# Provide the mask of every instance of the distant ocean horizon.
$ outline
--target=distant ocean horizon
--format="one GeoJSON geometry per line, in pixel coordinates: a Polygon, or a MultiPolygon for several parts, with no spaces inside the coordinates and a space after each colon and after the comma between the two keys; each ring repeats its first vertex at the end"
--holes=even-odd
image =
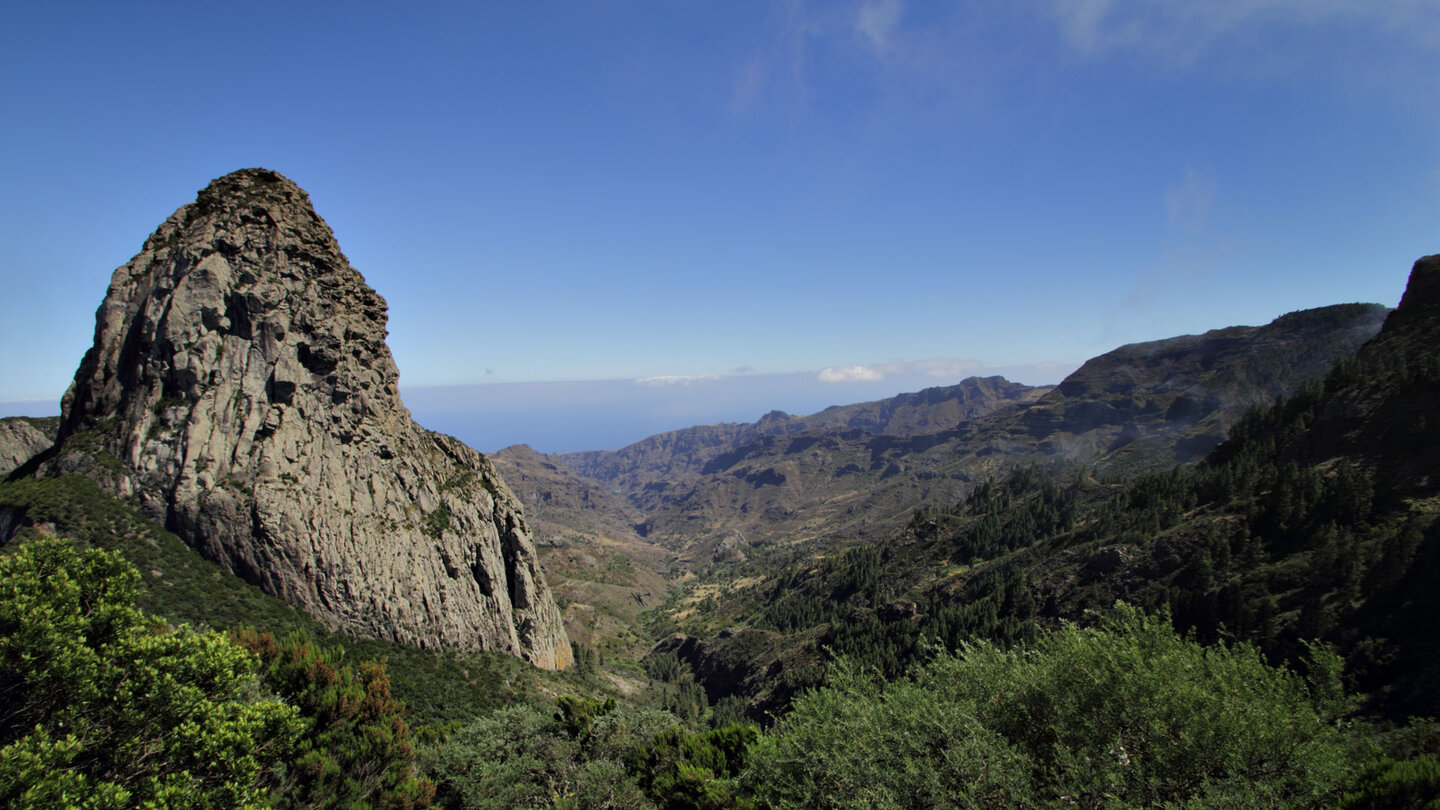
{"type": "MultiPolygon", "coordinates": [[[[489,453],[523,443],[542,453],[616,449],[656,434],[697,425],[755,421],[775,409],[794,415],[807,415],[834,406],[877,400],[932,387],[953,385],[970,376],[1004,376],[1013,381],[1033,385],[1053,385],[1077,366],[978,367],[963,376],[939,377],[914,369],[875,375],[870,379],[826,381],[815,373],[751,374],[563,382],[490,383],[440,386],[401,386],[402,400],[420,426],[453,436],[480,451],[489,453]]],[[[0,400],[0,416],[51,417],[60,413],[59,397],[0,400]]]]}
{"type": "Polygon", "coordinates": [[[828,407],[872,401],[933,387],[953,385],[970,376],[1004,376],[1013,381],[1033,385],[1053,385],[1078,366],[1037,369],[1028,367],[978,369],[964,377],[940,378],[912,371],[872,380],[823,382],[813,373],[731,375],[727,376],[567,382],[507,383],[402,388],[402,396],[417,422],[427,428],[455,436],[483,453],[523,443],[542,453],[616,449],[656,434],[697,425],[753,422],[775,409],[797,416],[816,413],[828,407]]]}

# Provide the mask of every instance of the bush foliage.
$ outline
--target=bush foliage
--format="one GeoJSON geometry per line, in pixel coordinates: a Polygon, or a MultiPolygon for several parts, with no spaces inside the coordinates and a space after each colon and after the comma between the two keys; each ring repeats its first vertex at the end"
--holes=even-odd
{"type": "Polygon", "coordinates": [[[1071,625],[1042,636],[1033,647],[1008,650],[989,642],[966,644],[955,654],[942,654],[908,678],[888,683],[862,668],[840,663],[828,687],[807,693],[751,753],[749,777],[761,806],[777,808],[862,808],[1040,806],[1131,807],[1312,807],[1333,805],[1350,777],[1355,743],[1338,729],[1336,712],[1342,710],[1333,655],[1318,649],[1315,679],[1267,665],[1254,648],[1243,644],[1204,647],[1175,633],[1168,618],[1120,606],[1115,616],[1090,629],[1071,625]]]}
{"type": "Polygon", "coordinates": [[[428,807],[435,791],[432,783],[414,776],[414,751],[403,715],[405,706],[392,699],[385,662],[363,662],[354,667],[344,662],[341,648],[324,649],[316,645],[301,631],[282,639],[250,629],[233,632],[234,641],[259,657],[265,684],[302,712],[305,728],[282,772],[274,797],[279,808],[343,807],[392,808],[399,810],[428,807]]]}
{"type": "Polygon", "coordinates": [[[0,704],[0,805],[11,807],[151,807],[223,808],[260,806],[264,802],[274,771],[290,753],[304,725],[296,708],[263,693],[254,657],[219,634],[171,627],[134,607],[136,572],[116,554],[95,549],[78,551],[66,541],[47,539],[27,543],[15,553],[0,557],[0,704]]]}

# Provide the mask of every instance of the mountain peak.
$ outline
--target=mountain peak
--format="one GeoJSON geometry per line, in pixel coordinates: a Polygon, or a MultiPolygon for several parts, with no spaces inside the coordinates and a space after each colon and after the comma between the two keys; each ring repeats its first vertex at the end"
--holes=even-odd
{"type": "Polygon", "coordinates": [[[213,180],[198,195],[202,200],[210,193],[230,188],[241,188],[259,186],[271,186],[280,185],[305,195],[304,191],[290,179],[273,170],[261,167],[253,167],[236,170],[213,180]]]}
{"type": "Polygon", "coordinates": [[[1393,316],[1398,321],[1404,321],[1423,318],[1434,318],[1440,315],[1440,253],[1419,258],[1414,264],[1403,297],[1393,316]]]}
{"type": "Polygon", "coordinates": [[[163,239],[172,235],[167,225],[184,226],[198,218],[219,213],[231,213],[243,209],[252,214],[257,214],[256,208],[269,211],[274,219],[312,220],[324,223],[315,212],[307,192],[291,180],[278,172],[262,168],[250,168],[235,171],[213,180],[197,193],[195,201],[181,207],[154,235],[163,239]]]}
{"type": "Polygon", "coordinates": [[[419,428],[401,402],[396,367],[386,343],[387,305],[350,264],[302,189],[274,171],[248,168],[215,180],[161,225],[134,259],[116,270],[97,316],[95,339],[63,401],[59,448],[50,471],[82,470],[117,495],[136,496],[148,513],[209,558],[340,630],[416,644],[475,647],[514,654],[544,667],[566,667],[571,656],[558,611],[545,584],[519,503],[487,459],[456,440],[419,428]]]}

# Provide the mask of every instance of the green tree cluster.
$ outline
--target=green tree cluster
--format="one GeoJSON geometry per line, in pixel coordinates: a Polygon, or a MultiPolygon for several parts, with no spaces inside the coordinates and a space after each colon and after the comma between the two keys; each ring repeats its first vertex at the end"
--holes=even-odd
{"type": "Polygon", "coordinates": [[[630,764],[646,794],[664,810],[718,810],[750,806],[741,783],[736,779],[745,768],[749,749],[760,733],[754,725],[738,722],[699,732],[680,726],[672,727],[657,734],[650,743],[642,748],[630,764]]]}
{"type": "Polygon", "coordinates": [[[423,757],[439,785],[437,804],[449,808],[663,808],[670,810],[854,808],[1143,807],[1392,808],[1421,806],[1440,798],[1440,772],[1426,742],[1413,735],[1386,759],[1370,728],[1350,719],[1355,705],[1342,688],[1340,659],[1322,646],[1308,649],[1305,673],[1269,664],[1256,648],[1246,643],[1205,645],[1174,630],[1170,617],[1121,604],[1089,626],[1067,624],[1009,648],[986,640],[962,644],[956,652],[935,651],[930,662],[893,681],[849,658],[833,662],[826,686],[806,691],[767,732],[743,723],[700,729],[663,711],[637,709],[591,698],[562,697],[550,711],[534,706],[510,707],[463,727],[423,757]]]}
{"type": "Polygon", "coordinates": [[[436,805],[454,810],[510,810],[514,808],[568,808],[572,810],[647,810],[655,806],[642,788],[631,765],[658,734],[677,725],[675,717],[663,711],[624,708],[584,698],[566,698],[552,712],[533,705],[511,706],[462,726],[443,741],[423,750],[421,759],[437,784],[436,805]]]}
{"type": "Polygon", "coordinates": [[[459,728],[422,752],[422,759],[438,785],[436,804],[456,810],[529,807],[706,810],[746,806],[737,778],[746,765],[746,753],[760,732],[753,724],[731,723],[704,730],[668,711],[623,705],[614,700],[568,695],[557,698],[551,711],[536,705],[510,707],[459,728]]]}
{"type": "Polygon", "coordinates": [[[340,650],[318,648],[301,632],[280,640],[267,633],[240,631],[228,635],[171,625],[135,607],[137,571],[116,552],[77,548],[67,541],[39,537],[0,559],[0,806],[23,808],[251,808],[422,808],[429,805],[434,786],[417,776],[402,705],[392,699],[384,663],[345,664],[340,650]]]}
{"type": "Polygon", "coordinates": [[[977,808],[1003,806],[1062,807],[1332,807],[1352,777],[1356,741],[1336,727],[1341,701],[1335,657],[1317,649],[1313,654],[1324,663],[1310,680],[1288,670],[1270,667],[1253,647],[1243,644],[1206,647],[1174,633],[1167,617],[1120,606],[1114,615],[1093,628],[1070,625],[1044,635],[1032,646],[1008,650],[987,641],[964,645],[956,654],[942,654],[907,679],[886,683],[872,672],[846,663],[838,665],[829,685],[802,696],[787,715],[751,749],[747,776],[760,806],[772,808],[977,808]]]}
{"type": "Polygon", "coordinates": [[[117,554],[94,549],[81,551],[62,540],[41,538],[0,559],[0,747],[0,805],[17,808],[121,807],[232,808],[264,806],[275,773],[302,732],[303,722],[296,708],[264,693],[254,657],[218,633],[171,627],[134,607],[136,571],[117,554]]]}
{"type": "Polygon", "coordinates": [[[278,784],[272,794],[278,808],[363,808],[405,810],[430,806],[435,785],[416,775],[414,750],[403,715],[405,707],[391,697],[385,662],[362,662],[356,667],[343,661],[343,649],[318,647],[300,630],[281,640],[271,634],[244,629],[232,633],[233,641],[258,656],[265,685],[299,710],[306,724],[283,768],[277,769],[278,784]]]}

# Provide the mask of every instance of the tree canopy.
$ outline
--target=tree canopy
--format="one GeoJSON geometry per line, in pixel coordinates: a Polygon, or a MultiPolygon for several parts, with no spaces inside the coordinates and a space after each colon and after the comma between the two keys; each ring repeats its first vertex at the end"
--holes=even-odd
{"type": "Polygon", "coordinates": [[[1351,774],[1355,742],[1336,728],[1336,719],[1346,708],[1335,655],[1313,649],[1310,677],[1270,666],[1247,644],[1203,646],[1173,631],[1169,618],[1122,606],[1093,628],[1070,624],[1040,637],[1033,646],[1007,649],[989,641],[963,645],[955,654],[943,653],[907,678],[887,683],[872,671],[841,662],[826,687],[806,693],[750,753],[750,778],[761,806],[780,808],[975,808],[1001,806],[1228,806],[1311,807],[1334,803],[1351,774]]]}
{"type": "Polygon", "coordinates": [[[117,554],[95,549],[78,550],[63,540],[41,538],[0,559],[0,747],[0,805],[19,808],[156,806],[161,807],[222,808],[264,806],[273,768],[289,753],[304,724],[296,708],[263,692],[254,657],[221,634],[170,626],[134,607],[135,570],[117,554]]]}

